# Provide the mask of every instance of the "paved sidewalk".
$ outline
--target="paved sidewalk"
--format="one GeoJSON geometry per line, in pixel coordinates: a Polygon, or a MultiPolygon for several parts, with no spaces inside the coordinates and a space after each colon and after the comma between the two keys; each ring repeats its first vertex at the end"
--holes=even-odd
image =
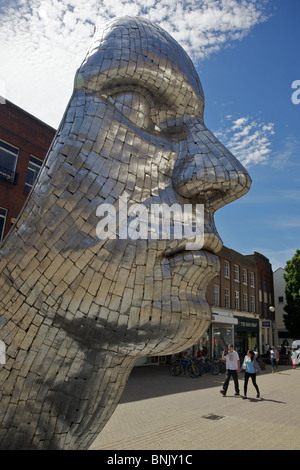
{"type": "MultiPolygon", "coordinates": [[[[256,378],[261,392],[261,399],[256,399],[256,392],[250,379],[248,386],[248,400],[234,396],[234,385],[231,379],[226,398],[219,393],[223,383],[225,375],[212,376],[207,374],[195,379],[186,376],[172,377],[167,366],[136,367],[132,372],[121,400],[109,422],[89,449],[94,450],[229,450],[300,450],[300,368],[294,370],[288,366],[280,366],[280,373],[272,374],[270,364],[262,374],[256,378]]],[[[244,374],[240,373],[240,390],[243,394],[244,374]]]]}

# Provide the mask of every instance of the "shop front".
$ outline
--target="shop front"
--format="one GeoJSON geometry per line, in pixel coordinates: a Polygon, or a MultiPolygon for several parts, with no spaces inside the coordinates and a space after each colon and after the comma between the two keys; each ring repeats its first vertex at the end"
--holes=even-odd
{"type": "Polygon", "coordinates": [[[224,345],[234,344],[234,328],[238,321],[231,313],[222,311],[221,309],[213,309],[212,314],[212,321],[210,330],[211,342],[210,340],[211,346],[210,356],[213,358],[221,358],[224,350],[224,345]]]}
{"type": "Polygon", "coordinates": [[[240,357],[244,357],[249,349],[258,350],[259,342],[259,320],[254,318],[244,317],[236,317],[238,322],[235,328],[235,339],[234,343],[235,347],[235,350],[239,353],[240,357]]]}

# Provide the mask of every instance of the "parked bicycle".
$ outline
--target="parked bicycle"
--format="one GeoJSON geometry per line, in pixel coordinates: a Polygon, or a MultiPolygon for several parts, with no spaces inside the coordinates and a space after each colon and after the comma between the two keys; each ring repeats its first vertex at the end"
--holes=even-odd
{"type": "Polygon", "coordinates": [[[197,366],[200,372],[201,373],[205,373],[203,372],[210,373],[213,375],[217,375],[220,373],[220,369],[218,364],[215,360],[201,357],[197,361],[197,366]]]}
{"type": "Polygon", "coordinates": [[[181,373],[186,374],[187,370],[190,376],[190,377],[195,378],[199,377],[201,374],[201,372],[196,363],[194,359],[189,358],[185,359],[179,358],[177,360],[172,363],[170,367],[170,371],[171,375],[175,376],[179,376],[181,373]]]}
{"type": "Polygon", "coordinates": [[[226,361],[221,360],[223,359],[218,358],[214,360],[216,361],[215,362],[219,368],[219,373],[221,373],[221,374],[226,372],[226,361]]]}

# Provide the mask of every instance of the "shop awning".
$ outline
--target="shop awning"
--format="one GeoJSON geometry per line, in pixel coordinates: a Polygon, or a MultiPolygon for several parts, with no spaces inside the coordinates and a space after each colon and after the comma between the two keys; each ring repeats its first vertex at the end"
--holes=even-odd
{"type": "Polygon", "coordinates": [[[228,314],[220,312],[215,312],[217,311],[212,310],[212,323],[220,323],[225,324],[236,325],[238,324],[238,320],[235,318],[234,318],[233,314],[228,314]]]}

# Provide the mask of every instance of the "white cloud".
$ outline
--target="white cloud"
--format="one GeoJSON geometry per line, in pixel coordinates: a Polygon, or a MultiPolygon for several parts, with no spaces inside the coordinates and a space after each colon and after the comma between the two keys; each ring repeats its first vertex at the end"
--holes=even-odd
{"type": "Polygon", "coordinates": [[[25,0],[5,0],[0,8],[0,41],[1,45],[0,58],[1,65],[0,79],[6,83],[7,98],[53,126],[57,126],[72,91],[74,74],[84,57],[93,35],[94,24],[103,22],[111,17],[129,15],[146,17],[159,24],[175,37],[195,60],[203,58],[236,40],[242,39],[257,24],[266,20],[265,11],[266,0],[190,0],[185,2],[181,0],[25,0]]]}
{"type": "Polygon", "coordinates": [[[300,227],[300,218],[299,216],[295,216],[295,217],[289,219],[284,222],[283,220],[283,225],[287,228],[296,228],[300,227]]]}
{"type": "Polygon", "coordinates": [[[242,117],[235,119],[231,116],[226,116],[226,127],[215,132],[217,136],[222,142],[244,166],[248,168],[254,165],[267,163],[271,153],[271,137],[274,133],[274,123],[264,123],[249,117],[242,117]]]}
{"type": "Polygon", "coordinates": [[[280,144],[279,148],[273,153],[272,158],[272,166],[277,169],[281,169],[285,167],[285,166],[289,164],[295,166],[299,166],[299,160],[298,162],[300,150],[300,140],[294,135],[290,134],[284,138],[280,144]]]}

